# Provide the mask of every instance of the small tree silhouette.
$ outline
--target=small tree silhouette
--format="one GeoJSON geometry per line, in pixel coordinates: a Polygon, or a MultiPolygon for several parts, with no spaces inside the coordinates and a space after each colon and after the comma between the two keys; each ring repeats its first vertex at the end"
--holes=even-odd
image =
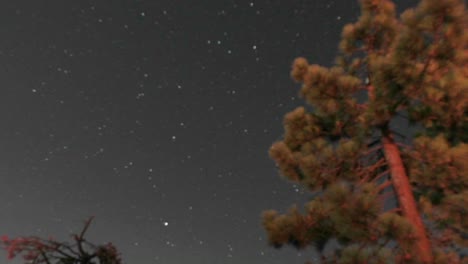
{"type": "Polygon", "coordinates": [[[90,217],[85,223],[84,227],[80,233],[72,235],[73,239],[73,243],[62,242],[58,242],[51,238],[45,239],[33,236],[27,237],[19,237],[11,239],[6,236],[1,237],[0,242],[7,252],[7,258],[10,260],[21,255],[26,264],[122,264],[120,254],[112,243],[97,246],[86,240],[84,236],[90,225],[94,217],[90,217]]]}

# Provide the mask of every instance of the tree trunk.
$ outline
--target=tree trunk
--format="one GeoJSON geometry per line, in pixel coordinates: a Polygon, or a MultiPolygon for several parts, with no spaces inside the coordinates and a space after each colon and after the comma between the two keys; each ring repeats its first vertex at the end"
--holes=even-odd
{"type": "Polygon", "coordinates": [[[385,127],[382,131],[383,136],[382,141],[386,160],[390,170],[391,178],[403,216],[413,225],[416,237],[416,241],[414,245],[414,251],[412,258],[416,258],[422,263],[428,264],[433,262],[433,258],[431,244],[426,233],[425,227],[422,221],[421,216],[418,211],[416,203],[413,195],[411,186],[403,164],[399,150],[391,134],[385,127]]]}

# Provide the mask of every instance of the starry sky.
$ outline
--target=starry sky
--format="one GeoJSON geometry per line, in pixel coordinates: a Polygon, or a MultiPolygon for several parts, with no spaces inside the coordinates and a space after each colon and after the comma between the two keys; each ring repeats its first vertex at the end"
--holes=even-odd
{"type": "MultiPolygon", "coordinates": [[[[283,211],[293,204],[301,205],[309,197],[307,192],[280,177],[267,152],[270,145],[282,137],[282,116],[304,102],[297,98],[298,86],[289,77],[290,65],[295,57],[304,56],[314,63],[330,66],[334,59],[342,26],[355,20],[359,13],[358,1],[280,0],[241,1],[237,0],[19,0],[2,2],[0,13],[0,134],[0,233],[11,236],[32,235],[68,240],[70,232],[79,232],[88,216],[96,216],[87,237],[95,243],[113,242],[122,253],[126,264],[231,263],[302,263],[314,256],[312,252],[299,252],[288,247],[278,251],[268,246],[260,221],[261,211],[272,208],[283,211]]],[[[396,1],[399,11],[413,5],[418,1],[396,1]]]]}

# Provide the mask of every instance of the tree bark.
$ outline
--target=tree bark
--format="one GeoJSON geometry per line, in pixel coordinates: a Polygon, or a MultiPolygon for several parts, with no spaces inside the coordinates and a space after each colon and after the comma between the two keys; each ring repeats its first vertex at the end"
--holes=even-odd
{"type": "Polygon", "coordinates": [[[426,264],[433,263],[433,258],[431,244],[428,238],[425,227],[419,214],[410,183],[403,164],[399,150],[390,132],[386,127],[382,131],[383,136],[382,140],[385,156],[390,172],[392,181],[403,216],[413,225],[416,237],[416,241],[414,245],[414,253],[412,258],[416,257],[420,262],[426,264]]]}

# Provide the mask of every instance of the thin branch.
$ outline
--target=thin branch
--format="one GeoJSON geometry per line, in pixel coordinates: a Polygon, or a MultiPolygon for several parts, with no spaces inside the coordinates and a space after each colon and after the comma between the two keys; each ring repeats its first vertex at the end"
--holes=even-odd
{"type": "Polygon", "coordinates": [[[80,234],[79,238],[82,239],[83,239],[84,235],[89,227],[91,223],[94,218],[94,216],[91,216],[85,223],[85,225],[83,229],[80,234]]]}
{"type": "Polygon", "coordinates": [[[382,158],[372,165],[365,168],[364,167],[364,171],[360,173],[360,176],[365,176],[359,181],[359,185],[364,183],[368,181],[372,176],[373,172],[380,167],[387,165],[386,160],[383,158],[382,158]]]}
{"type": "Polygon", "coordinates": [[[388,180],[386,180],[386,181],[379,185],[377,191],[378,189],[377,193],[379,193],[383,191],[385,189],[393,184],[392,181],[388,180]]]}
{"type": "Polygon", "coordinates": [[[378,146],[373,147],[365,151],[363,154],[365,156],[369,155],[377,151],[382,149],[383,147],[382,145],[378,145],[378,146]]]}
{"type": "Polygon", "coordinates": [[[40,253],[46,263],[47,264],[51,264],[51,261],[50,263],[49,259],[43,250],[40,250],[40,253]]]}
{"type": "Polygon", "coordinates": [[[380,200],[378,201],[384,202],[389,198],[396,195],[395,194],[393,191],[389,191],[387,192],[381,193],[378,199],[380,200]]]}
{"type": "Polygon", "coordinates": [[[398,207],[385,211],[388,213],[396,213],[400,214],[401,212],[401,208],[399,207],[398,207]]]}
{"type": "Polygon", "coordinates": [[[83,245],[84,239],[84,235],[89,227],[94,217],[92,215],[85,223],[85,225],[79,236],[75,235],[74,237],[77,242],[78,249],[81,254],[86,256],[89,254],[84,250],[83,245]]]}
{"type": "Polygon", "coordinates": [[[376,181],[389,174],[390,170],[388,169],[376,175],[372,180],[372,181],[376,181]]]}

